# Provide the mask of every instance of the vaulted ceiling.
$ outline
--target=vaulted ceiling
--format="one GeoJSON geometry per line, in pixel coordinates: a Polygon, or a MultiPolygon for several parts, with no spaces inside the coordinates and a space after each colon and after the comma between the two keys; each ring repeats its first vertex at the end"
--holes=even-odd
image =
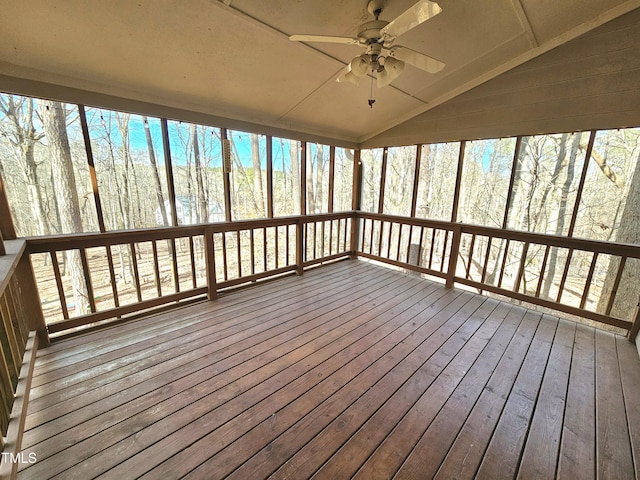
{"type": "MultiPolygon", "coordinates": [[[[187,0],[113,0],[93,3],[82,0],[40,0],[20,1],[0,0],[0,90],[44,95],[81,103],[136,109],[135,104],[168,108],[167,112],[191,111],[215,121],[250,129],[260,125],[265,133],[292,133],[292,137],[326,138],[345,145],[373,144],[400,130],[398,137],[415,142],[415,137],[401,135],[404,124],[415,129],[415,118],[508,71],[640,7],[640,0],[438,0],[443,12],[400,37],[396,42],[445,62],[447,66],[438,74],[429,74],[410,66],[388,87],[372,90],[376,103],[369,109],[370,81],[364,81],[358,86],[334,81],[348,62],[363,51],[358,45],[290,42],[289,34],[355,36],[359,24],[369,19],[365,0],[187,0]]],[[[414,4],[416,0],[387,0],[381,18],[389,21],[414,4]]]]}

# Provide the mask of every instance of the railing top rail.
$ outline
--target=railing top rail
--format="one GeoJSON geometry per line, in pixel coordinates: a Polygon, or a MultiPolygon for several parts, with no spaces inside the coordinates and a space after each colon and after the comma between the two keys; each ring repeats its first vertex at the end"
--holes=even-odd
{"type": "Polygon", "coordinates": [[[356,213],[351,211],[333,213],[315,214],[303,216],[289,216],[270,219],[256,219],[170,227],[162,227],[143,229],[88,233],[35,237],[26,237],[29,253],[39,253],[77,248],[86,248],[141,242],[172,239],[203,234],[207,231],[217,233],[235,231],[248,229],[294,225],[299,222],[310,223],[315,221],[332,220],[352,217],[356,213]]]}
{"type": "Polygon", "coordinates": [[[455,223],[444,221],[413,218],[393,215],[364,212],[356,212],[358,217],[425,227],[441,229],[451,231],[458,228],[464,233],[468,233],[502,239],[532,243],[576,250],[580,250],[627,257],[632,258],[640,258],[640,245],[617,243],[545,234],[535,232],[519,231],[461,223],[455,223]]]}
{"type": "Polygon", "coordinates": [[[0,257],[0,296],[4,291],[17,267],[23,253],[26,247],[26,242],[23,238],[22,239],[14,240],[5,241],[6,255],[0,257]]]}

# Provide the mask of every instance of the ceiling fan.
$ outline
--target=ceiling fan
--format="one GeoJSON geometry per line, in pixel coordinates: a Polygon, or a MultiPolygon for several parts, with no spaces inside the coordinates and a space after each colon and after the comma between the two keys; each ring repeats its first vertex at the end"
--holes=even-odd
{"type": "Polygon", "coordinates": [[[364,23],[358,27],[357,37],[346,37],[315,35],[293,35],[288,38],[293,41],[334,43],[345,44],[358,44],[366,49],[365,53],[354,58],[340,74],[337,78],[338,83],[346,81],[358,85],[361,78],[371,72],[375,76],[378,88],[387,86],[401,74],[405,66],[405,62],[429,73],[437,73],[446,65],[442,62],[403,46],[394,44],[396,38],[436,15],[442,11],[441,7],[435,2],[428,0],[421,0],[390,22],[378,19],[384,7],[384,0],[371,0],[368,4],[368,12],[376,18],[364,23]]]}

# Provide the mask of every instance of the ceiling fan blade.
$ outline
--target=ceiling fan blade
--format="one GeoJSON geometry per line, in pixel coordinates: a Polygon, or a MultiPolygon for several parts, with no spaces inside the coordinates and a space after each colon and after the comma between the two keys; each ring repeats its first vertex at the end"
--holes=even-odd
{"type": "Polygon", "coordinates": [[[358,44],[358,38],[344,37],[331,36],[315,35],[292,35],[288,37],[291,41],[308,42],[322,42],[327,43],[350,44],[358,44]]]}
{"type": "Polygon", "coordinates": [[[384,39],[389,40],[395,38],[426,21],[442,11],[441,7],[437,3],[427,0],[421,0],[407,10],[379,31],[384,39]]]}
{"type": "Polygon", "coordinates": [[[425,55],[403,46],[395,46],[390,50],[392,56],[426,72],[434,74],[437,73],[443,69],[445,65],[444,63],[431,57],[425,55]]]}

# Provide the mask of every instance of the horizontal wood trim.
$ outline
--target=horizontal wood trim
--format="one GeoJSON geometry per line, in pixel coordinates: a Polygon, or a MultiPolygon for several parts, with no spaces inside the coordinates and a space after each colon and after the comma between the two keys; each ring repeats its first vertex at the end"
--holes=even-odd
{"type": "Polygon", "coordinates": [[[75,317],[65,321],[48,324],[49,333],[57,333],[69,329],[132,313],[188,298],[207,294],[207,287],[201,287],[199,288],[172,294],[157,298],[148,300],[103,311],[92,314],[75,317]]]}
{"type": "Polygon", "coordinates": [[[571,237],[567,237],[530,232],[504,229],[467,224],[405,217],[392,215],[357,212],[357,217],[362,218],[409,225],[426,227],[452,231],[456,226],[460,226],[461,232],[495,238],[526,242],[533,244],[547,245],[556,247],[629,257],[634,258],[640,258],[640,245],[605,242],[571,237]]]}
{"type": "Polygon", "coordinates": [[[332,261],[343,258],[348,257],[353,253],[349,251],[338,253],[307,261],[306,260],[303,264],[304,267],[312,266],[326,262],[332,261]]]}
{"type": "Polygon", "coordinates": [[[632,326],[631,322],[597,313],[539,298],[485,284],[457,276],[453,279],[458,283],[466,285],[519,300],[524,301],[574,315],[589,319],[624,329],[629,330],[632,326]]]}
{"type": "Polygon", "coordinates": [[[360,211],[354,213],[357,218],[375,220],[387,222],[398,223],[408,225],[432,228],[452,231],[455,224],[445,221],[416,218],[395,215],[372,213],[360,211]]]}
{"type": "Polygon", "coordinates": [[[5,241],[4,243],[6,250],[6,255],[0,257],[0,295],[3,293],[13,275],[16,270],[26,248],[26,242],[23,238],[18,240],[13,240],[5,241]]]}
{"type": "Polygon", "coordinates": [[[290,272],[296,271],[298,265],[291,265],[282,267],[251,275],[246,276],[217,283],[217,288],[220,289],[231,287],[239,285],[256,281],[265,278],[279,275],[284,274],[290,272]]]}
{"type": "Polygon", "coordinates": [[[417,272],[442,278],[446,278],[446,274],[439,271],[434,270],[390,259],[367,253],[362,252],[358,252],[358,256],[374,260],[417,272]]]}
{"type": "MultiPolygon", "coordinates": [[[[172,239],[201,235],[207,230],[213,233],[234,232],[233,231],[293,225],[299,222],[306,223],[343,219],[352,217],[356,212],[346,211],[336,213],[281,217],[270,219],[260,219],[171,227],[166,227],[134,230],[61,235],[41,237],[27,237],[27,242],[29,253],[39,253],[81,248],[102,247],[109,245],[115,245],[172,239]]],[[[5,242],[6,246],[11,242],[5,242]]]]}

